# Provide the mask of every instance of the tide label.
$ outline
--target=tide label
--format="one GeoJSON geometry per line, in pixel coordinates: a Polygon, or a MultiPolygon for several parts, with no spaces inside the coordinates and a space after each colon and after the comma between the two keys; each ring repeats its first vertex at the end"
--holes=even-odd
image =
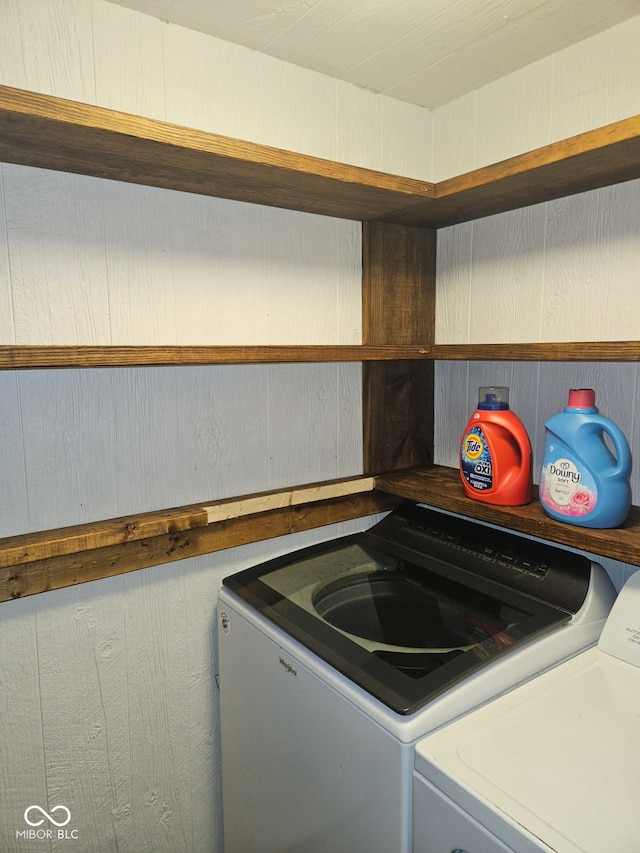
{"type": "Polygon", "coordinates": [[[493,485],[493,466],[490,450],[481,426],[477,425],[471,428],[464,436],[461,446],[461,472],[469,486],[479,491],[490,489],[493,485]]]}

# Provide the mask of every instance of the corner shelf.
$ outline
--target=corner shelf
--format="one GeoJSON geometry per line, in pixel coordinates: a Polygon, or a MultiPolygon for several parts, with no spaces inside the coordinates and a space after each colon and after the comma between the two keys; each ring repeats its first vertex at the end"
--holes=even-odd
{"type": "Polygon", "coordinates": [[[577,527],[557,522],[547,516],[536,497],[529,505],[517,507],[504,507],[486,504],[466,498],[457,469],[435,466],[431,468],[407,470],[381,475],[375,478],[375,488],[386,493],[422,503],[573,548],[597,554],[640,567],[640,507],[632,507],[630,514],[623,526],[614,530],[603,530],[577,527]]]}
{"type": "MultiPolygon", "coordinates": [[[[376,491],[368,498],[334,498],[302,514],[287,507],[275,521],[268,512],[248,517],[228,536],[223,521],[214,534],[201,534],[210,524],[191,531],[192,515],[164,511],[159,518],[144,517],[139,531],[151,524],[150,538],[129,540],[136,520],[108,526],[108,536],[124,539],[97,547],[104,532],[99,526],[72,534],[81,556],[51,555],[30,563],[29,582],[22,585],[22,568],[5,564],[0,577],[0,600],[123,572],[263,538],[382,510],[404,497],[563,544],[640,565],[640,511],[635,508],[624,527],[615,531],[594,531],[557,524],[546,517],[538,503],[519,508],[494,508],[465,499],[455,471],[428,466],[433,459],[433,365],[436,360],[583,361],[639,361],[639,341],[566,343],[439,345],[434,343],[436,229],[640,177],[640,116],[633,117],[438,183],[417,180],[312,157],[46,95],[0,86],[0,161],[206,195],[363,222],[363,345],[355,346],[0,346],[0,369],[58,368],[297,362],[363,361],[364,473],[377,476],[376,491]],[[87,532],[94,544],[82,545],[87,532]]],[[[34,534],[30,542],[59,542],[65,535],[34,534]]],[[[5,542],[10,551],[29,542],[5,542]]]]}
{"type": "Polygon", "coordinates": [[[76,173],[363,221],[378,221],[427,228],[439,228],[640,177],[640,116],[633,117],[437,183],[402,177],[273,148],[51,96],[0,86],[0,161],[76,173]]]}

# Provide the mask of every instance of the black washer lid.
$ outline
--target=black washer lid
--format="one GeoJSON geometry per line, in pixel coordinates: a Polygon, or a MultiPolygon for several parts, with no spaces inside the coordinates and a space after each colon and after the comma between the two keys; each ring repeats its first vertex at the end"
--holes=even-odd
{"type": "Polygon", "coordinates": [[[486,579],[492,580],[573,614],[580,610],[588,592],[591,575],[591,562],[587,557],[551,545],[418,505],[407,503],[398,508],[365,533],[379,541],[377,545],[409,559],[417,554],[424,554],[436,557],[486,579]]]}

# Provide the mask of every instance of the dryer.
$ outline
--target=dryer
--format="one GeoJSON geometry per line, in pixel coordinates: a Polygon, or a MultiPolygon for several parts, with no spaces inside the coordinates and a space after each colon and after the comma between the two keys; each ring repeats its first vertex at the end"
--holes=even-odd
{"type": "Polygon", "coordinates": [[[415,853],[449,853],[453,850],[486,853],[636,853],[640,847],[640,779],[637,771],[640,743],[640,571],[626,582],[608,617],[598,644],[424,739],[416,748],[414,807],[415,853]]]}
{"type": "Polygon", "coordinates": [[[391,853],[409,853],[412,847],[412,785],[415,744],[427,734],[596,642],[616,593],[604,569],[583,556],[424,507],[405,504],[368,530],[290,554],[225,578],[218,602],[223,802],[225,853],[391,853]]]}

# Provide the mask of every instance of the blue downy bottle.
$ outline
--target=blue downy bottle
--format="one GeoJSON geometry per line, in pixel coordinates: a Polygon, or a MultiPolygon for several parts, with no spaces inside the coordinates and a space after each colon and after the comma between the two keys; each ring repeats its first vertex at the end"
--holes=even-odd
{"type": "Polygon", "coordinates": [[[595,392],[591,389],[574,389],[569,392],[568,406],[560,413],[546,421],[546,444],[540,479],[539,496],[544,510],[554,519],[574,525],[595,528],[613,528],[622,524],[628,514],[631,502],[630,478],[631,460],[629,445],[622,431],[610,420],[600,414],[595,404],[595,392]],[[606,434],[613,444],[615,456],[605,441],[606,434]]]}

